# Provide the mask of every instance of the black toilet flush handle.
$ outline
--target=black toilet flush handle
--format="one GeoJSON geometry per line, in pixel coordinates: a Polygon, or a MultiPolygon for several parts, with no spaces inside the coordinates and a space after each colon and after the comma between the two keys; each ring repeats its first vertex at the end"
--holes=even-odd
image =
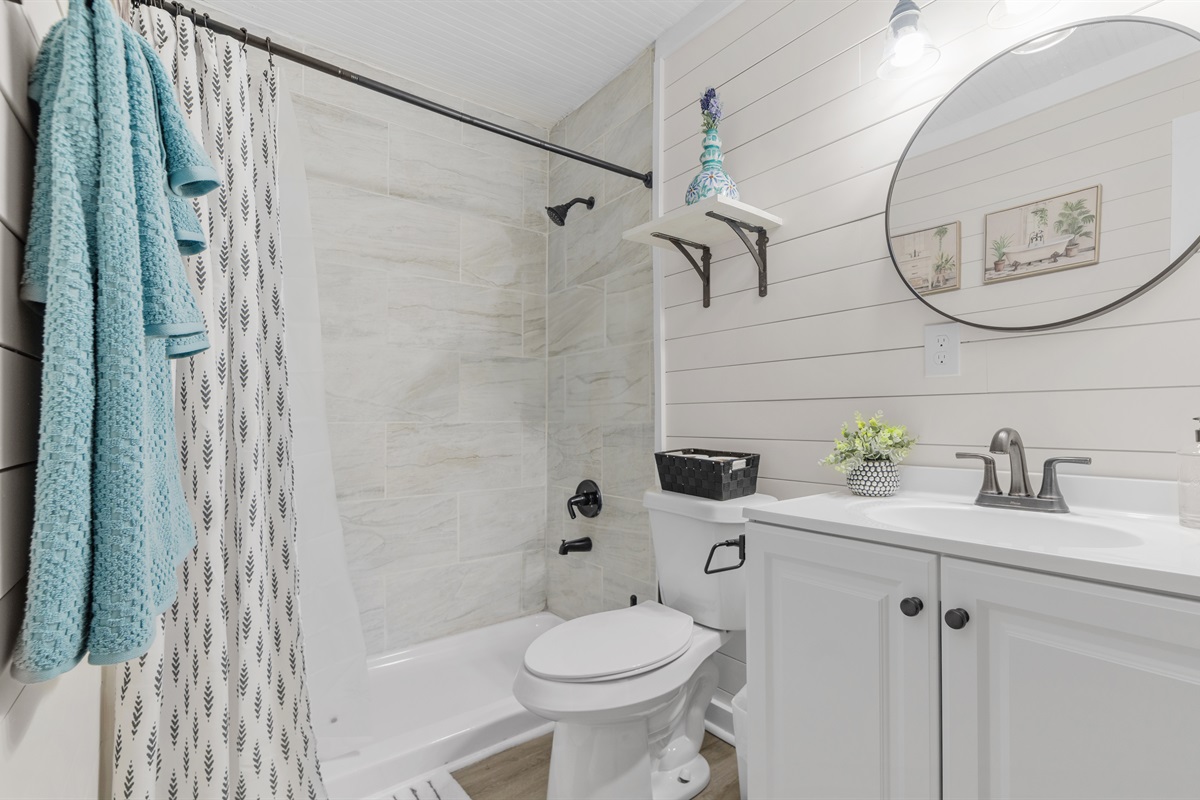
{"type": "Polygon", "coordinates": [[[602,499],[598,485],[592,480],[584,480],[577,486],[576,494],[567,500],[567,510],[572,521],[577,518],[576,509],[586,517],[591,518],[598,516],[602,508],[602,499]]]}

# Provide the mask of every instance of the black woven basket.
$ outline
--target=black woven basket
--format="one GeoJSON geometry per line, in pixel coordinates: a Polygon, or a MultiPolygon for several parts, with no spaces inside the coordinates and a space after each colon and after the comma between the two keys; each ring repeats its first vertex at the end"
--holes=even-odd
{"type": "Polygon", "coordinates": [[[655,453],[662,490],[722,501],[755,494],[759,462],[759,454],[689,448],[655,453]],[[734,461],[715,461],[685,457],[691,454],[725,457],[746,461],[744,467],[733,469],[734,461]]]}

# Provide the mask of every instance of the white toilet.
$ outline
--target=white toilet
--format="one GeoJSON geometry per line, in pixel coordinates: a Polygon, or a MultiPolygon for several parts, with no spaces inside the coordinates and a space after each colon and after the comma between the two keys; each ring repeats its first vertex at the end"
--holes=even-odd
{"type": "MultiPolygon", "coordinates": [[[[691,800],[709,783],[710,768],[701,754],[705,713],[717,685],[717,669],[711,657],[734,630],[745,629],[746,588],[743,568],[708,575],[703,571],[713,545],[740,537],[744,528],[743,508],[774,502],[775,498],[759,494],[722,502],[658,491],[645,493],[663,604],[645,601],[636,606],[582,617],[548,630],[530,645],[514,687],[515,697],[532,712],[556,722],[552,748],[548,798],[560,800],[691,800]]],[[[714,567],[738,563],[737,547],[718,548],[713,560],[714,567]]]]}

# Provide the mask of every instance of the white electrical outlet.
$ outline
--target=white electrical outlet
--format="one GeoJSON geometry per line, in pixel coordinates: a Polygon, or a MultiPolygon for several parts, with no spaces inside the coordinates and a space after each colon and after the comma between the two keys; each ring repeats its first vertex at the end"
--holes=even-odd
{"type": "Polygon", "coordinates": [[[925,326],[924,333],[925,377],[943,377],[960,375],[960,345],[959,326],[956,322],[925,326]]]}

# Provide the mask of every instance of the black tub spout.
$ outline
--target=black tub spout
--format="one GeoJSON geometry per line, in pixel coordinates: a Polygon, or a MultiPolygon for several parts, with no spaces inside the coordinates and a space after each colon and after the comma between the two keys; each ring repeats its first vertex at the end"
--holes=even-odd
{"type": "Polygon", "coordinates": [[[592,550],[592,541],[590,537],[583,537],[578,539],[568,540],[562,540],[558,551],[559,555],[566,555],[572,552],[588,552],[592,550]]]}

